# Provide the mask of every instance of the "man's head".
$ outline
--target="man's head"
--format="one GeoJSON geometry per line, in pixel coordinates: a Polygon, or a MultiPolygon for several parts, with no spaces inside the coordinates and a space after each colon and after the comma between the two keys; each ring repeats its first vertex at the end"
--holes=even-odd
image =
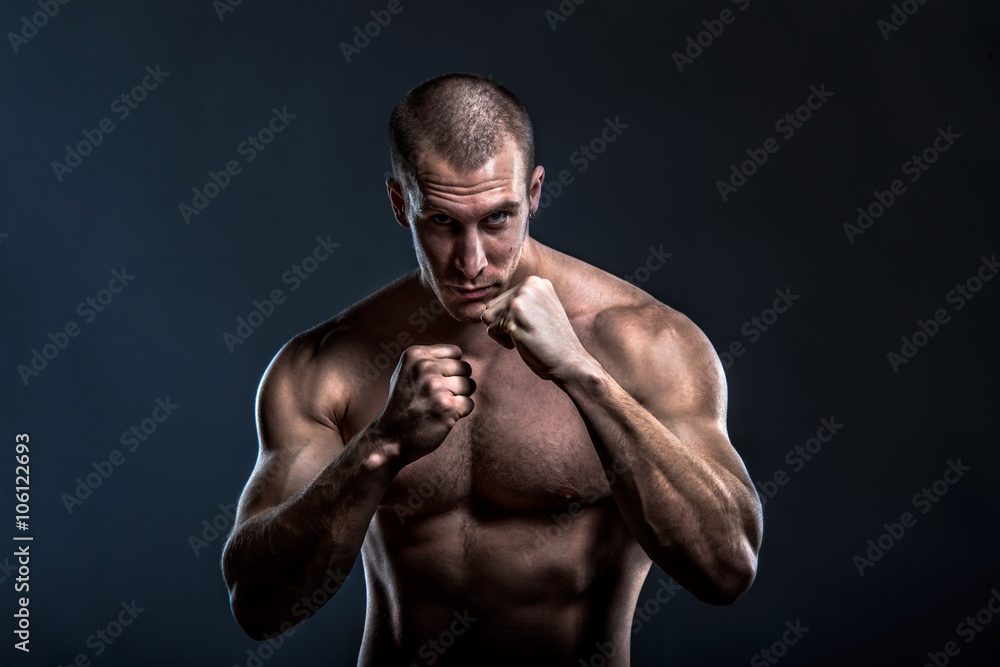
{"type": "Polygon", "coordinates": [[[526,110],[514,95],[492,80],[469,74],[448,74],[426,81],[409,92],[393,111],[389,125],[390,154],[395,177],[386,183],[396,220],[411,230],[423,279],[452,316],[463,322],[477,322],[487,302],[510,286],[528,233],[528,217],[537,207],[545,170],[534,166],[533,130],[526,110]],[[463,288],[487,287],[488,291],[467,293],[463,288]]]}

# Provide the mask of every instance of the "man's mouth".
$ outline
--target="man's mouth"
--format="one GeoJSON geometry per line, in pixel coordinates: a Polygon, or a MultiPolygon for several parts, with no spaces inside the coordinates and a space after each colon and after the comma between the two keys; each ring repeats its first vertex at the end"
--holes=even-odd
{"type": "Polygon", "coordinates": [[[489,285],[472,289],[463,288],[458,286],[448,285],[449,288],[462,297],[471,300],[480,299],[490,292],[496,285],[489,285]]]}

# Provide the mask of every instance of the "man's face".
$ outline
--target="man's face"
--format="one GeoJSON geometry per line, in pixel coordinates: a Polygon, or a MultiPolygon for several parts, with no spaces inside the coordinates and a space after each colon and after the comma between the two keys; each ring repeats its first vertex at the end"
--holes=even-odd
{"type": "Polygon", "coordinates": [[[515,142],[509,141],[504,148],[481,168],[470,172],[458,172],[442,158],[428,154],[420,155],[416,165],[418,190],[405,199],[393,180],[388,187],[397,220],[412,231],[416,254],[424,283],[430,287],[450,315],[461,322],[470,323],[478,322],[489,301],[511,287],[528,231],[528,215],[537,206],[545,171],[540,167],[535,167],[530,187],[525,186],[525,165],[515,142]]]}

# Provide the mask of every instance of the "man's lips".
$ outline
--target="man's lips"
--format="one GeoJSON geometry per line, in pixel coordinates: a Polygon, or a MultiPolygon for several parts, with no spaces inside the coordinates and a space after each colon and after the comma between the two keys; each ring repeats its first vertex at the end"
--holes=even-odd
{"type": "Polygon", "coordinates": [[[447,286],[461,296],[468,299],[476,299],[481,298],[486,295],[489,291],[495,287],[495,285],[490,285],[472,290],[452,285],[447,286]]]}

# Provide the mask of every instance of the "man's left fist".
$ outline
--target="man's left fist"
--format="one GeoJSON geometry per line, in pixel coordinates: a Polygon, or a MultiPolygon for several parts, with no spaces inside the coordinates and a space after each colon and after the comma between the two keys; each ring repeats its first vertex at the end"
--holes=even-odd
{"type": "Polygon", "coordinates": [[[524,281],[493,299],[483,313],[482,320],[488,327],[488,334],[495,340],[509,349],[516,349],[529,368],[542,379],[556,380],[568,377],[573,369],[584,362],[589,356],[572,327],[561,302],[549,280],[535,276],[529,276],[524,281]]]}

